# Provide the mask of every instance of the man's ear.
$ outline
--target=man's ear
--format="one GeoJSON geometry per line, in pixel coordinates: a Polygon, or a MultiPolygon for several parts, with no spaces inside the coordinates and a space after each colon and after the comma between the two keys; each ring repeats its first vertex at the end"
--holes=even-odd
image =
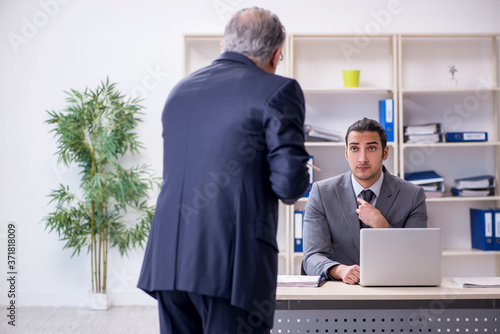
{"type": "Polygon", "coordinates": [[[273,69],[274,71],[275,72],[279,63],[279,59],[282,51],[282,48],[278,48],[273,55],[270,61],[270,65],[273,69]]]}
{"type": "Polygon", "coordinates": [[[389,147],[387,144],[385,148],[384,147],[383,156],[383,161],[385,161],[388,157],[389,147]]]}

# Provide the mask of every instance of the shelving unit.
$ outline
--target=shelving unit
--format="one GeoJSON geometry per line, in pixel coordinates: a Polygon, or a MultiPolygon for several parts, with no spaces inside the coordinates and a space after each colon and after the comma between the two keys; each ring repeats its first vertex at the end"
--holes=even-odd
{"type": "Polygon", "coordinates": [[[446,193],[444,197],[426,199],[429,215],[429,226],[443,228],[443,274],[448,277],[462,274],[475,275],[500,275],[499,252],[487,252],[471,249],[469,211],[471,207],[484,209],[500,205],[500,197],[498,185],[496,191],[497,196],[481,197],[451,197],[450,189],[455,179],[487,174],[493,175],[499,180],[500,162],[498,84],[498,68],[499,62],[498,35],[398,35],[398,76],[399,126],[400,138],[403,139],[403,127],[408,124],[441,123],[444,131],[488,131],[488,141],[473,143],[406,144],[402,139],[399,144],[400,170],[401,175],[408,172],[428,170],[434,170],[445,178],[446,193]],[[452,64],[459,70],[455,75],[459,85],[455,88],[447,88],[449,76],[448,68],[452,64]]]}
{"type": "MultiPolygon", "coordinates": [[[[464,35],[434,35],[430,34],[410,35],[379,34],[375,36],[290,34],[283,49],[284,61],[280,63],[277,74],[295,78],[303,89],[306,100],[306,124],[334,131],[344,138],[346,129],[355,121],[364,117],[378,119],[378,100],[393,99],[395,104],[395,142],[389,143],[390,153],[385,165],[391,173],[402,176],[405,172],[434,169],[445,178],[447,192],[445,198],[427,198],[430,226],[443,228],[443,275],[452,276],[466,273],[464,267],[470,267],[469,275],[500,275],[500,252],[487,252],[470,249],[469,208],[500,207],[500,111],[499,107],[500,89],[498,82],[499,74],[500,34],[464,35]],[[403,125],[441,122],[446,131],[488,131],[488,142],[470,143],[405,144],[403,138],[403,125]],[[497,196],[485,197],[452,197],[448,191],[455,178],[471,176],[490,173],[497,178],[497,196]],[[343,88],[342,72],[346,69],[359,69],[361,73],[359,88],[343,88]],[[458,88],[447,88],[448,68],[451,64],[457,67],[458,88]]],[[[303,210],[307,200],[303,198],[291,206],[280,205],[278,235],[280,274],[299,274],[302,254],[293,252],[294,210],[303,210]]],[[[349,168],[345,158],[344,140],[340,142],[306,142],[306,148],[322,171],[315,173],[315,182],[346,172],[349,168]]],[[[184,39],[185,47],[185,74],[209,64],[220,54],[221,35],[185,35],[184,39]]]]}

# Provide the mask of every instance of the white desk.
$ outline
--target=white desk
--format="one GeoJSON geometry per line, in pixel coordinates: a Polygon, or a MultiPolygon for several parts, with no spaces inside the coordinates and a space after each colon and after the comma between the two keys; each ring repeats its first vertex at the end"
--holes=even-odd
{"type": "Polygon", "coordinates": [[[441,286],[433,287],[364,287],[357,285],[348,285],[341,282],[327,282],[320,288],[288,287],[277,287],[277,303],[273,333],[420,333],[500,333],[500,288],[461,288],[449,278],[443,278],[441,286]]]}

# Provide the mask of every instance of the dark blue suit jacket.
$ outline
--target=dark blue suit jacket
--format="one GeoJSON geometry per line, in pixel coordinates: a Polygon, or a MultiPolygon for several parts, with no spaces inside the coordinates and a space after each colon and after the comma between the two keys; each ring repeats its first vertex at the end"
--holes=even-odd
{"type": "Polygon", "coordinates": [[[307,161],[309,156],[304,147],[303,125],[304,121],[304,97],[298,83],[294,80],[267,73],[256,66],[249,58],[237,53],[226,52],[210,65],[185,78],[170,93],[163,112],[164,164],[163,181],[150,234],[138,287],[153,295],[156,290],[180,290],[229,299],[231,304],[251,312],[272,309],[264,315],[267,321],[272,321],[275,299],[278,248],[276,240],[278,207],[278,199],[290,204],[302,196],[308,185],[307,161]]]}

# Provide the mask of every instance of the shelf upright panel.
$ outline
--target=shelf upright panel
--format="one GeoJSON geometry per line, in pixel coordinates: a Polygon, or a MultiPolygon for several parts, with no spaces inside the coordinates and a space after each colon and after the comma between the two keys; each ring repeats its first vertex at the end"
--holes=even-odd
{"type": "Polygon", "coordinates": [[[286,258],[285,260],[286,266],[285,270],[286,274],[290,274],[291,248],[292,233],[291,229],[292,225],[288,222],[292,222],[293,216],[294,205],[285,205],[285,217],[286,239],[286,255],[285,253],[286,258]]]}
{"type": "Polygon", "coordinates": [[[393,174],[400,175],[400,171],[399,164],[400,156],[399,145],[398,145],[400,136],[399,131],[400,118],[399,117],[399,96],[398,83],[399,85],[398,76],[399,71],[398,66],[399,66],[398,57],[398,35],[392,35],[390,41],[391,39],[391,55],[390,59],[392,67],[392,71],[391,76],[392,77],[391,84],[393,88],[392,95],[394,107],[393,113],[394,121],[394,141],[393,143],[394,147],[393,174]]]}
{"type": "Polygon", "coordinates": [[[404,141],[404,118],[403,111],[402,78],[403,73],[402,68],[402,39],[401,35],[398,35],[397,42],[397,68],[398,66],[397,74],[398,78],[397,83],[398,109],[398,121],[399,119],[397,130],[398,133],[399,167],[398,171],[401,178],[404,178],[404,148],[402,144],[404,141]]]}
{"type": "MultiPolygon", "coordinates": [[[[500,102],[499,104],[500,92],[499,74],[500,68],[500,34],[492,36],[492,68],[493,78],[492,82],[494,90],[492,93],[493,95],[493,101],[494,119],[495,129],[493,137],[493,140],[497,142],[500,141],[500,102]]],[[[495,162],[496,166],[495,171],[495,177],[497,181],[496,191],[497,195],[500,195],[500,145],[494,150],[495,162]]],[[[496,201],[496,208],[500,208],[500,199],[496,201]]],[[[497,266],[497,274],[500,274],[500,262],[497,266]]]]}
{"type": "Polygon", "coordinates": [[[287,35],[285,40],[284,53],[283,52],[285,59],[284,58],[285,65],[285,69],[284,74],[288,77],[293,78],[292,69],[291,70],[291,65],[293,62],[293,52],[291,52],[292,48],[292,45],[293,41],[290,35],[287,35]]]}

